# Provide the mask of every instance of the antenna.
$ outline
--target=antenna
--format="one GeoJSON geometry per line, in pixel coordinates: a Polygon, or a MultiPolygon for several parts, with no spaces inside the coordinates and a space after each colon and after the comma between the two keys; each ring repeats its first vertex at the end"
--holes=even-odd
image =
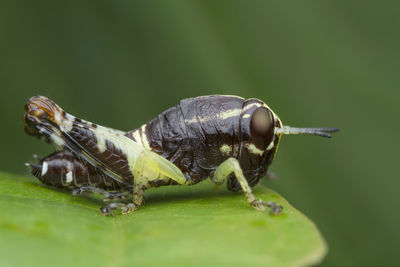
{"type": "Polygon", "coordinates": [[[329,138],[332,136],[328,133],[331,133],[339,131],[339,128],[299,128],[287,126],[283,126],[282,128],[277,128],[277,133],[285,134],[288,135],[299,134],[303,134],[314,135],[329,138]]]}

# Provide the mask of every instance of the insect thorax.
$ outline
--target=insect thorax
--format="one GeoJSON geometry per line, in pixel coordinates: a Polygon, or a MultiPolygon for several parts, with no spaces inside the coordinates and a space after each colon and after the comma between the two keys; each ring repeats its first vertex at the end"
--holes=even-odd
{"type": "MultiPolygon", "coordinates": [[[[154,119],[141,127],[127,133],[128,137],[166,158],[175,164],[194,184],[210,176],[221,163],[230,157],[238,159],[250,184],[255,185],[261,177],[265,175],[268,166],[271,162],[280,136],[273,133],[272,141],[268,143],[269,147],[257,148],[252,139],[250,123],[255,111],[260,108],[269,109],[262,101],[255,99],[244,100],[243,98],[234,96],[222,96],[218,95],[192,98],[182,100],[180,104],[163,112],[154,119]]],[[[280,121],[273,116],[273,124],[280,125],[280,121]]],[[[232,187],[238,187],[235,183],[232,187]]]]}

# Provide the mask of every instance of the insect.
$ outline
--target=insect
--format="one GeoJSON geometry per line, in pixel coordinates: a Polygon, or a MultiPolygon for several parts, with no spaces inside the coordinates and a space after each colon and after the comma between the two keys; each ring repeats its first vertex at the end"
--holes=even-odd
{"type": "Polygon", "coordinates": [[[100,209],[102,213],[111,215],[119,210],[124,214],[134,211],[143,203],[143,191],[148,188],[169,185],[194,185],[209,177],[217,186],[227,181],[227,188],[232,191],[242,190],[249,204],[256,209],[263,211],[269,208],[271,213],[279,214],[283,208],[279,204],[269,201],[257,200],[251,190],[267,172],[277,150],[280,139],[285,134],[306,134],[329,137],[331,132],[336,132],[338,128],[296,128],[283,125],[278,116],[263,102],[257,99],[245,99],[237,96],[211,95],[181,100],[179,104],[163,112],[149,122],[136,129],[126,132],[98,125],[70,115],[60,108],[55,102],[44,96],[34,96],[25,104],[24,124],[26,133],[38,137],[55,146],[56,152],[42,159],[37,163],[27,163],[33,174],[44,184],[71,190],[73,195],[77,196],[84,192],[95,192],[103,195],[108,204],[100,209]],[[133,201],[126,203],[116,201],[131,196],[133,201]]]}

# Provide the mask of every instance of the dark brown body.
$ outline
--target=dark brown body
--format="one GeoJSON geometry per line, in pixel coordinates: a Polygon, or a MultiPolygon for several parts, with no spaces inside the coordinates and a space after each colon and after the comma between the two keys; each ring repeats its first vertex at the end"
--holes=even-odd
{"type": "MultiPolygon", "coordinates": [[[[273,115],[265,103],[257,99],[245,99],[235,96],[212,95],[181,100],[178,105],[163,112],[154,119],[137,129],[125,133],[110,129],[115,135],[124,134],[138,143],[167,159],[180,169],[190,184],[195,184],[209,177],[213,177],[214,172],[221,163],[232,157],[238,160],[244,175],[250,186],[254,186],[266,173],[275,153],[280,137],[273,129],[282,126],[278,118],[273,115]],[[263,119],[272,118],[265,128],[269,131],[258,133],[252,127],[257,124],[252,122],[255,112],[261,110],[265,112],[263,119]]],[[[48,100],[39,99],[45,104],[47,109],[60,114],[71,121],[71,129],[60,133],[64,141],[63,150],[52,154],[41,161],[38,165],[32,164],[32,173],[45,184],[72,189],[87,185],[109,190],[118,190],[131,187],[134,183],[134,178],[128,164],[126,154],[115,146],[111,141],[105,140],[104,151],[99,151],[97,138],[95,132],[97,125],[71,116],[67,118],[65,113],[57,106],[48,100]],[[80,153],[85,153],[98,160],[99,164],[94,165],[80,160],[80,153]],[[120,180],[108,176],[104,169],[109,169],[120,176],[120,180]],[[73,172],[73,182],[66,182],[66,175],[69,171],[73,172]],[[36,169],[42,168],[44,161],[48,166],[48,172],[44,173],[36,169]]],[[[40,137],[41,133],[36,131],[34,127],[40,124],[35,121],[30,122],[30,113],[26,113],[24,119],[26,123],[25,129],[27,133],[40,137]]],[[[238,191],[241,187],[232,173],[227,182],[228,188],[233,191],[238,191]]],[[[178,184],[170,179],[162,179],[149,182],[150,186],[178,184]]],[[[57,124],[48,119],[42,125],[50,124],[59,128],[57,124]]],[[[25,110],[36,110],[28,105],[25,110]]],[[[49,139],[51,133],[44,136],[49,139]]]]}
{"type": "MultiPolygon", "coordinates": [[[[267,152],[266,147],[259,147],[264,153],[254,153],[248,146],[253,143],[250,126],[250,121],[255,110],[265,105],[262,101],[255,99],[246,100],[240,97],[215,95],[185,99],[178,105],[165,111],[141,128],[129,132],[125,135],[139,142],[144,140],[136,140],[134,133],[138,131],[141,138],[146,138],[151,150],[163,156],[176,165],[193,184],[197,183],[211,176],[218,166],[228,158],[233,157],[238,159],[244,174],[250,186],[256,185],[261,177],[265,176],[268,166],[272,160],[275,153],[276,146],[267,152]],[[225,146],[226,150],[221,152],[221,146],[225,146]]],[[[240,186],[235,178],[231,176],[228,181],[228,189],[235,191],[239,190],[240,186]]],[[[276,144],[280,141],[278,135],[275,139],[276,144]]],[[[280,128],[280,121],[275,122],[280,128]]],[[[269,144],[260,144],[265,146],[269,144]]]]}
{"type": "Polygon", "coordinates": [[[89,165],[84,165],[81,160],[76,159],[71,152],[66,150],[62,151],[57,151],[53,153],[45,158],[40,160],[38,164],[30,164],[32,173],[35,176],[44,184],[60,188],[76,189],[77,188],[88,185],[98,187],[107,190],[119,190],[124,188],[124,185],[117,182],[100,171],[89,165]]]}
{"type": "Polygon", "coordinates": [[[126,133],[77,118],[61,109],[54,101],[42,96],[31,97],[25,106],[24,125],[26,133],[42,139],[54,145],[58,151],[43,159],[37,164],[28,163],[34,175],[45,184],[72,190],[72,194],[76,196],[84,192],[95,192],[103,195],[105,201],[112,201],[132,196],[132,203],[111,202],[100,209],[103,214],[113,215],[113,211],[120,210],[123,215],[136,210],[143,202],[143,193],[146,188],[173,184],[192,185],[210,177],[215,184],[223,184],[228,177],[228,189],[235,191],[242,189],[249,205],[260,211],[270,208],[270,213],[277,215],[281,212],[282,206],[270,201],[257,200],[251,189],[265,174],[273,159],[282,134],[310,134],[325,137],[331,137],[330,133],[337,132],[338,128],[298,128],[282,125],[278,116],[263,102],[257,99],[245,99],[234,96],[213,95],[182,100],[178,105],[165,111],[148,123],[135,130],[126,133]]]}

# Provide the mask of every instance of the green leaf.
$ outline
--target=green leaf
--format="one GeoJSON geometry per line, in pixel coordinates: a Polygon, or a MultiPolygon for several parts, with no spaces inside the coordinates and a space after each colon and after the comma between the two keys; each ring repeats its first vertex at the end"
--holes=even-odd
{"type": "Polygon", "coordinates": [[[280,216],[272,216],[265,212],[260,212],[250,207],[241,193],[232,193],[222,188],[218,190],[208,181],[192,187],[174,186],[150,189],[145,192],[145,204],[137,211],[129,215],[106,217],[99,212],[99,207],[103,204],[100,198],[80,197],[75,199],[68,193],[43,186],[32,177],[22,177],[0,172],[0,266],[135,266],[150,265],[177,266],[181,265],[204,266],[216,266],[226,264],[237,266],[251,265],[276,266],[306,266],[320,262],[327,251],[325,242],[314,224],[276,193],[260,185],[255,188],[255,193],[258,198],[275,201],[285,208],[280,216]]]}

